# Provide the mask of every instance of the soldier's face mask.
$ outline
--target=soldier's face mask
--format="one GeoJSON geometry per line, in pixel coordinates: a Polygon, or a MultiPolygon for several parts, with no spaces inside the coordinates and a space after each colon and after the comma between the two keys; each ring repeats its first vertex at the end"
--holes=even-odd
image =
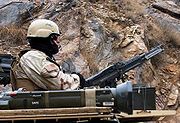
{"type": "Polygon", "coordinates": [[[28,38],[28,42],[29,42],[32,49],[36,49],[41,51],[45,53],[49,56],[52,57],[52,55],[53,55],[59,52],[59,46],[61,45],[58,45],[59,41],[58,40],[58,35],[53,34],[55,35],[50,35],[50,36],[46,38],[36,37],[32,38],[28,38]]]}
{"type": "Polygon", "coordinates": [[[54,54],[58,53],[60,48],[58,37],[60,36],[56,35],[51,35],[50,40],[50,44],[51,42],[52,48],[51,53],[54,54]]]}
{"type": "Polygon", "coordinates": [[[60,36],[56,35],[52,35],[51,37],[51,41],[52,39],[55,43],[59,43],[58,38],[60,36]]]}

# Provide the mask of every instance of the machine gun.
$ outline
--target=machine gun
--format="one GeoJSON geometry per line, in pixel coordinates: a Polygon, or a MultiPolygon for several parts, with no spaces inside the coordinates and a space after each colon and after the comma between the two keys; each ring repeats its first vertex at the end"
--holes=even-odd
{"type": "Polygon", "coordinates": [[[161,47],[161,45],[158,46],[150,50],[149,52],[138,55],[133,58],[130,59],[130,60],[123,62],[118,62],[104,69],[98,73],[94,75],[87,79],[86,78],[86,82],[85,86],[95,86],[106,87],[104,86],[114,87],[116,86],[116,82],[123,78],[125,73],[132,69],[133,69],[139,66],[145,62],[146,61],[150,59],[158,54],[164,50],[161,47]]]}
{"type": "Polygon", "coordinates": [[[0,84],[6,85],[10,83],[10,75],[11,65],[13,61],[13,56],[9,54],[0,54],[0,84]]]}

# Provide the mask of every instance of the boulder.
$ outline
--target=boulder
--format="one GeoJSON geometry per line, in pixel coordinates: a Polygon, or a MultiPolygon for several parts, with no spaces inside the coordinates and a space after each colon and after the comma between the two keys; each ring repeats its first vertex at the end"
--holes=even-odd
{"type": "Polygon", "coordinates": [[[176,2],[170,1],[163,1],[161,2],[160,2],[152,4],[152,9],[150,9],[149,13],[152,17],[156,19],[158,23],[165,32],[166,34],[169,38],[169,40],[171,40],[175,45],[180,46],[180,19],[179,21],[180,17],[180,6],[175,3],[176,2]]]}
{"type": "Polygon", "coordinates": [[[26,0],[23,2],[17,2],[12,0],[8,0],[6,1],[0,0],[0,26],[5,26],[11,24],[17,24],[21,21],[21,17],[23,14],[23,13],[27,12],[33,7],[33,3],[29,2],[26,1],[26,0]]]}

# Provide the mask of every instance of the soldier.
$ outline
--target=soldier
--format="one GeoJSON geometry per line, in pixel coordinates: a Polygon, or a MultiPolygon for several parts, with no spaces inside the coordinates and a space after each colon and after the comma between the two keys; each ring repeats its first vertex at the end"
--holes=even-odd
{"type": "Polygon", "coordinates": [[[57,24],[52,21],[45,19],[38,19],[34,21],[30,24],[30,25],[27,32],[27,39],[29,43],[31,48],[29,51],[25,52],[21,52],[20,58],[13,63],[12,67],[11,78],[11,82],[14,90],[17,90],[19,88],[24,88],[29,91],[40,90],[52,90],[59,89],[63,90],[70,89],[76,89],[80,87],[80,82],[81,84],[86,81],[85,80],[82,76],[81,74],[67,74],[63,72],[61,68],[55,61],[53,57],[54,54],[58,53],[59,49],[58,42],[59,44],[58,37],[60,34],[57,24]]]}

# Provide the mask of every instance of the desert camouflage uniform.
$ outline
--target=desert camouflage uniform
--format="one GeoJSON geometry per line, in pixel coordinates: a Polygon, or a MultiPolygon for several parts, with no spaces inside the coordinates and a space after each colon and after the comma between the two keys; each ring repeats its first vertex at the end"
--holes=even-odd
{"type": "Polygon", "coordinates": [[[25,88],[30,91],[35,90],[55,90],[59,89],[63,90],[68,89],[76,89],[78,88],[80,83],[79,76],[75,74],[67,74],[63,73],[59,67],[55,64],[47,59],[48,57],[47,55],[40,51],[36,50],[31,50],[24,54],[17,63],[13,65],[12,70],[12,77],[11,82],[14,88],[14,89],[23,88],[21,87],[25,88]]]}

